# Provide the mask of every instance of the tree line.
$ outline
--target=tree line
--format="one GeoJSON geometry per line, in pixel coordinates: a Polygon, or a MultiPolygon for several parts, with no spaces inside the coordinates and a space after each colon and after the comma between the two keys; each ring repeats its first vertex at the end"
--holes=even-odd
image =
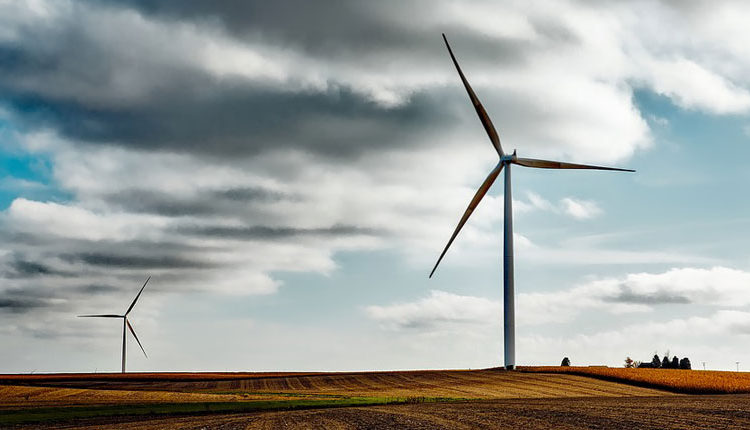
{"type": "Polygon", "coordinates": [[[676,355],[670,360],[667,353],[661,360],[657,354],[655,354],[650,362],[641,362],[635,361],[628,357],[625,360],[625,368],[653,368],[676,369],[680,369],[691,370],[691,364],[689,358],[685,357],[680,360],[676,355]]]}

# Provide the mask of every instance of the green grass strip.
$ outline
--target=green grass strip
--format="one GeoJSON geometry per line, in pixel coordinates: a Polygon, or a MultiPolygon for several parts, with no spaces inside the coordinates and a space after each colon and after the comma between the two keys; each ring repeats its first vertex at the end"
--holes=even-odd
{"type": "Polygon", "coordinates": [[[225,413],[253,412],[279,410],[304,409],[394,404],[451,401],[459,401],[464,399],[412,397],[406,398],[384,397],[354,397],[341,399],[315,399],[293,400],[257,401],[179,403],[168,403],[121,405],[87,406],[56,407],[0,410],[0,425],[14,425],[34,423],[54,422],[117,416],[150,416],[189,415],[225,413]]]}

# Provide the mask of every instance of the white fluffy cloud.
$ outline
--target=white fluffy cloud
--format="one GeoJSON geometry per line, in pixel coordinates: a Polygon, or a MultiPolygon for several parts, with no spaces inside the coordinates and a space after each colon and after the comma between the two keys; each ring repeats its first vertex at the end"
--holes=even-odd
{"type": "MultiPolygon", "coordinates": [[[[595,310],[616,314],[652,311],[656,306],[694,304],[698,305],[735,308],[750,305],[750,273],[725,267],[714,267],[709,269],[693,268],[672,269],[661,273],[637,273],[618,278],[596,280],[562,291],[518,294],[517,302],[518,310],[516,314],[520,325],[528,326],[571,321],[587,310],[595,310]]],[[[478,325],[495,324],[502,309],[499,303],[480,297],[466,296],[440,291],[432,291],[430,296],[410,303],[402,303],[386,306],[370,306],[366,310],[369,317],[392,329],[437,330],[462,324],[471,323],[478,325]]]]}
{"type": "Polygon", "coordinates": [[[484,298],[458,295],[442,291],[431,291],[430,296],[411,303],[403,303],[386,306],[370,306],[365,309],[369,317],[382,323],[385,327],[393,329],[406,329],[429,330],[442,329],[448,326],[457,326],[482,322],[487,322],[499,315],[500,308],[496,302],[484,298]]]}
{"type": "Polygon", "coordinates": [[[587,219],[595,217],[601,214],[603,212],[596,203],[592,201],[582,200],[577,200],[569,197],[561,200],[561,204],[565,212],[569,215],[577,219],[587,219]]]}
{"type": "MultiPolygon", "coordinates": [[[[576,365],[599,364],[618,366],[626,354],[637,360],[649,360],[655,352],[661,355],[667,352],[691,358],[694,369],[701,367],[701,362],[707,362],[707,369],[733,369],[736,356],[736,341],[750,335],[750,313],[743,308],[750,304],[750,273],[722,266],[708,269],[690,268],[674,269],[659,273],[637,273],[622,277],[589,282],[563,291],[545,293],[519,294],[517,300],[517,336],[519,361],[527,365],[542,364],[556,364],[564,356],[570,356],[576,365]],[[555,327],[600,312],[615,314],[610,324],[579,325],[568,335],[552,334],[555,327]],[[716,308],[705,315],[662,318],[663,312],[648,312],[660,306],[684,307],[689,304],[716,308]],[[637,325],[622,313],[639,312],[637,325]],[[623,323],[615,323],[619,317],[623,323]]],[[[497,348],[501,337],[502,303],[481,297],[466,296],[440,291],[432,291],[429,296],[415,301],[383,306],[371,306],[365,309],[367,316],[396,336],[407,336],[424,342],[430,339],[436,344],[426,347],[440,350],[440,343],[458,342],[460,337],[470,334],[473,342],[484,343],[497,348]]]]}
{"type": "Polygon", "coordinates": [[[601,215],[603,211],[596,202],[588,200],[579,199],[571,197],[566,197],[560,200],[557,205],[530,191],[527,195],[528,203],[521,201],[520,210],[524,211],[532,208],[546,211],[562,213],[576,219],[583,220],[593,218],[601,215]]]}

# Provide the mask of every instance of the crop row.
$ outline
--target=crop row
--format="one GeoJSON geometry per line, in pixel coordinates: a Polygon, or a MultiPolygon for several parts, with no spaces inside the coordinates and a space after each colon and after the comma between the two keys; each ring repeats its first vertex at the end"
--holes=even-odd
{"type": "Polygon", "coordinates": [[[537,367],[521,367],[520,371],[527,372],[559,373],[589,376],[612,381],[621,382],[642,386],[669,390],[675,392],[693,394],[713,394],[750,393],[750,373],[718,371],[705,371],[669,369],[621,368],[597,367],[577,367],[539,366],[537,367]]]}

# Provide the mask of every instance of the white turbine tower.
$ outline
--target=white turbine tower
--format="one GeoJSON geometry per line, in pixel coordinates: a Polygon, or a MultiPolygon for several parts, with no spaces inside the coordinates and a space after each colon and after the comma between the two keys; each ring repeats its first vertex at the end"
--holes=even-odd
{"type": "Polygon", "coordinates": [[[123,315],[110,314],[88,315],[79,315],[79,317],[108,318],[119,318],[123,319],[122,349],[122,373],[126,373],[126,327],[129,329],[146,357],[148,358],[146,353],[127,317],[135,305],[137,301],[151,277],[149,276],[131,304],[123,315]]]}
{"type": "Polygon", "coordinates": [[[514,306],[514,278],[512,210],[511,185],[511,164],[527,167],[550,169],[590,169],[634,172],[635,170],[567,163],[556,161],[522,158],[517,157],[515,149],[512,154],[506,154],[501,146],[499,137],[488,115],[464,75],[448,43],[447,39],[443,33],[443,38],[452,60],[465,87],[472,103],[499,157],[499,162],[491,171],[477,191],[463,215],[430,274],[430,279],[452,243],[474,210],[501,172],[505,167],[504,200],[504,316],[504,363],[506,369],[513,369],[515,365],[515,329],[514,306]]]}

